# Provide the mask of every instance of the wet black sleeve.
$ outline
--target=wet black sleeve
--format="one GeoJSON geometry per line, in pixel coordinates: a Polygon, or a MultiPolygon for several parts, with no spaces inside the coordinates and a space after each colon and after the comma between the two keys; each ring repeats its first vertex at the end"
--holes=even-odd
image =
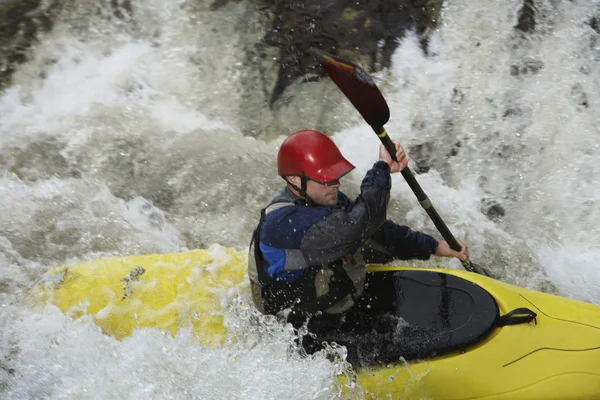
{"type": "Polygon", "coordinates": [[[336,260],[347,254],[352,254],[362,247],[367,241],[381,226],[385,222],[390,195],[391,181],[389,165],[382,161],[378,161],[367,173],[361,184],[361,192],[356,200],[340,199],[338,206],[330,207],[327,214],[311,225],[304,233],[300,247],[307,263],[311,265],[322,265],[336,260]]]}
{"type": "Polygon", "coordinates": [[[420,259],[427,260],[436,250],[438,243],[432,236],[421,232],[414,231],[407,227],[396,224],[390,220],[386,220],[377,232],[372,237],[365,247],[364,252],[365,261],[368,263],[385,263],[397,259],[407,260],[410,259],[420,259]]]}

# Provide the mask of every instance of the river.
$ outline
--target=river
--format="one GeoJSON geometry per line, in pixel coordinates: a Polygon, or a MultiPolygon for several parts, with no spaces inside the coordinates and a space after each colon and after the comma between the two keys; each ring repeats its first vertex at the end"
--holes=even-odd
{"type": "MultiPolygon", "coordinates": [[[[85,0],[56,20],[54,26],[31,50],[32,58],[17,68],[11,85],[0,94],[0,398],[204,398],[208,399],[335,398],[339,389],[333,376],[341,367],[323,355],[305,359],[290,357],[286,349],[294,334],[285,326],[254,326],[256,336],[268,331],[273,343],[244,349],[206,349],[193,344],[185,332],[173,339],[148,328],[121,342],[102,334],[91,321],[73,321],[52,307],[34,311],[26,302],[29,286],[52,266],[110,256],[175,251],[218,245],[246,249],[260,208],[282,184],[275,171],[276,146],[295,129],[320,128],[324,111],[330,110],[327,81],[297,85],[296,99],[278,115],[281,132],[260,134],[259,126],[268,126],[268,105],[262,105],[255,64],[248,63],[243,51],[261,40],[258,17],[237,1],[212,12],[200,2],[133,1],[134,16],[127,20],[106,17],[107,11],[85,0]]],[[[488,0],[476,2],[460,0],[446,5],[438,28],[430,35],[429,54],[422,53],[417,36],[409,33],[394,52],[390,69],[373,74],[392,109],[387,131],[407,149],[421,185],[455,235],[469,242],[472,260],[490,269],[507,282],[600,305],[599,243],[600,201],[600,36],[596,20],[600,7],[597,1],[536,1],[536,31],[525,34],[514,29],[521,2],[488,0]]],[[[333,140],[357,167],[343,182],[344,191],[356,196],[360,180],[377,156],[377,139],[350,107],[342,105],[326,116],[333,140]]],[[[394,177],[389,216],[396,221],[437,236],[436,231],[400,175],[394,177]]],[[[412,264],[460,268],[458,261],[437,260],[412,264]]],[[[244,312],[229,316],[244,326],[244,312]]]]}

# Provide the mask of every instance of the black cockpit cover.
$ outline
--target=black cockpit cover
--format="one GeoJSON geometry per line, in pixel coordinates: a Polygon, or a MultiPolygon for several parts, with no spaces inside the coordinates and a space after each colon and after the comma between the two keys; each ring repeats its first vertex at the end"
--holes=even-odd
{"type": "Polygon", "coordinates": [[[498,306],[494,299],[486,290],[467,280],[452,275],[431,271],[405,270],[399,271],[370,273],[367,290],[368,306],[362,305],[360,314],[348,315],[349,320],[355,319],[360,321],[348,321],[336,330],[319,334],[318,339],[345,345],[348,350],[348,359],[353,365],[368,366],[396,362],[402,358],[408,360],[427,358],[465,349],[485,338],[495,326],[499,315],[498,306]]]}

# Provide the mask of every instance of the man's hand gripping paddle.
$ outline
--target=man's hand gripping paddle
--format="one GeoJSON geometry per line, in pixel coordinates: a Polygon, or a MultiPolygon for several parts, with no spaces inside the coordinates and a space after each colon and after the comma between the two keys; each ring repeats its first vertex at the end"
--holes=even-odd
{"type": "MultiPolygon", "coordinates": [[[[395,147],[384,127],[390,117],[389,107],[382,94],[368,74],[357,66],[340,58],[315,49],[310,49],[311,54],[314,55],[331,78],[375,132],[393,159],[397,161],[395,157],[395,147]]],[[[406,167],[401,172],[404,178],[442,236],[453,250],[460,251],[461,246],[449,230],[416,180],[410,169],[406,167]]],[[[466,270],[490,277],[491,273],[467,259],[461,262],[466,270]]]]}

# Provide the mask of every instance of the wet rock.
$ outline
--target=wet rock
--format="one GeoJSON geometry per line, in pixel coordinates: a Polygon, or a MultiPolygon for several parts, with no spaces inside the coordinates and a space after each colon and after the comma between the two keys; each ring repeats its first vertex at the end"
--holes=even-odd
{"type": "Polygon", "coordinates": [[[537,10],[533,0],[524,0],[522,6],[518,12],[518,23],[514,28],[522,32],[526,33],[530,33],[535,30],[536,22],[535,18],[537,10]]]}
{"type": "Polygon", "coordinates": [[[411,146],[407,149],[411,160],[414,162],[414,173],[419,174],[426,173],[433,169],[439,172],[449,178],[447,174],[449,163],[448,159],[458,155],[462,146],[462,141],[457,141],[450,145],[449,143],[445,144],[429,142],[411,146]],[[435,155],[439,153],[439,157],[435,155]]]}
{"type": "Polygon", "coordinates": [[[447,156],[450,157],[458,155],[459,151],[459,148],[463,146],[462,145],[460,141],[457,141],[451,149],[447,156]]]}
{"type": "Polygon", "coordinates": [[[58,1],[26,0],[6,0],[0,3],[0,90],[8,86],[10,78],[16,67],[27,59],[27,50],[36,41],[39,34],[50,30],[52,26],[52,21],[60,6],[58,1]]]}
{"type": "MultiPolygon", "coordinates": [[[[10,86],[10,79],[13,73],[19,65],[27,60],[30,47],[36,43],[44,33],[50,32],[56,19],[63,10],[63,7],[73,7],[73,4],[59,0],[0,0],[0,90],[10,86]]],[[[110,0],[107,4],[115,18],[123,20],[129,20],[133,13],[132,5],[130,0],[110,0]]],[[[88,10],[90,15],[99,14],[99,10],[88,10]]],[[[102,9],[106,5],[100,2],[95,6],[102,9]]]]}
{"type": "Polygon", "coordinates": [[[319,48],[357,63],[370,73],[390,65],[391,56],[407,29],[412,28],[420,35],[422,44],[426,48],[426,38],[431,28],[438,22],[441,0],[395,0],[361,1],[333,0],[323,1],[309,0],[290,2],[263,0],[251,2],[243,0],[213,0],[211,8],[220,13],[230,13],[244,8],[244,24],[239,26],[241,38],[258,38],[243,45],[245,71],[241,91],[242,106],[240,116],[243,134],[268,140],[308,127],[331,133],[363,121],[361,117],[334,84],[326,76],[325,72],[307,51],[311,47],[319,48]],[[348,116],[342,119],[340,115],[348,116]]]}
{"type": "Polygon", "coordinates": [[[504,159],[508,159],[514,155],[515,154],[515,150],[514,146],[506,144],[499,144],[496,148],[497,153],[496,153],[498,157],[504,159]]]}
{"type": "Polygon", "coordinates": [[[499,204],[495,202],[484,201],[484,205],[481,210],[483,214],[487,216],[489,220],[496,222],[501,221],[505,214],[505,209],[499,204]]]}
{"type": "Polygon", "coordinates": [[[111,8],[115,17],[122,20],[128,20],[133,15],[133,11],[132,6],[130,0],[110,0],[111,8]]]}
{"type": "MultiPolygon", "coordinates": [[[[241,23],[234,24],[239,34],[244,72],[242,95],[242,130],[246,135],[272,137],[289,132],[309,121],[312,127],[324,130],[335,130],[348,126],[353,121],[335,119],[348,107],[344,99],[327,80],[315,86],[314,82],[322,80],[325,74],[316,61],[307,51],[311,47],[316,47],[356,62],[370,73],[390,66],[393,53],[409,28],[419,35],[423,51],[427,53],[427,36],[439,23],[442,0],[303,0],[288,2],[277,0],[213,0],[207,3],[212,11],[200,6],[201,12],[229,14],[237,18],[239,13],[241,23]],[[304,106],[315,101],[320,104],[304,106]]],[[[73,3],[60,0],[0,0],[0,90],[10,85],[10,78],[19,64],[27,60],[30,46],[52,28],[55,21],[68,11],[72,12],[73,3]]],[[[90,18],[116,18],[123,21],[122,27],[132,26],[132,31],[136,31],[136,4],[128,0],[109,0],[95,4],[78,4],[77,16],[68,19],[75,31],[84,30],[90,18]]]]}
{"type": "Polygon", "coordinates": [[[416,165],[414,169],[416,174],[426,173],[433,167],[434,161],[431,157],[435,154],[434,151],[434,146],[432,142],[427,142],[422,144],[412,146],[408,149],[411,159],[416,165]]]}
{"type": "Polygon", "coordinates": [[[422,0],[397,0],[361,1],[335,0],[324,1],[314,0],[294,1],[296,2],[263,1],[264,6],[271,14],[271,25],[265,37],[265,44],[278,48],[280,53],[278,78],[270,98],[271,106],[279,99],[288,86],[307,75],[323,76],[324,72],[320,69],[312,56],[306,52],[311,47],[316,47],[353,61],[369,71],[373,71],[390,66],[392,54],[397,47],[399,39],[403,37],[407,29],[415,29],[418,34],[422,35],[422,44],[426,47],[425,33],[438,23],[441,2],[422,0]]]}
{"type": "Polygon", "coordinates": [[[579,109],[583,108],[587,109],[589,105],[588,98],[587,94],[585,92],[582,85],[579,83],[577,83],[571,87],[571,95],[576,104],[578,108],[579,109]]]}
{"type": "Polygon", "coordinates": [[[529,60],[520,65],[515,64],[511,65],[511,70],[510,72],[512,76],[531,75],[537,74],[543,67],[544,65],[542,61],[533,60],[529,60]]]}
{"type": "Polygon", "coordinates": [[[504,111],[503,115],[503,119],[505,119],[509,117],[514,117],[512,116],[518,117],[522,116],[522,110],[519,108],[508,108],[504,111]]]}
{"type": "Polygon", "coordinates": [[[597,18],[596,17],[592,17],[587,23],[595,32],[600,34],[600,26],[597,18]]]}
{"type": "Polygon", "coordinates": [[[215,0],[211,3],[210,8],[210,9],[214,11],[218,10],[232,2],[238,3],[242,0],[236,0],[232,1],[228,0],[215,0]]]}
{"type": "Polygon", "coordinates": [[[461,104],[463,101],[465,96],[463,91],[459,89],[455,88],[453,88],[453,92],[451,100],[452,103],[457,104],[461,104]]]}

